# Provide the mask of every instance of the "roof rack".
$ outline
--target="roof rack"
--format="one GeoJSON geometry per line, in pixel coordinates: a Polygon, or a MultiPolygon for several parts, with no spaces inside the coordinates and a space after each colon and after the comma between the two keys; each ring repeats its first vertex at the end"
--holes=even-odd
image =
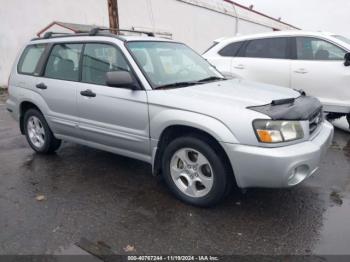
{"type": "Polygon", "coordinates": [[[42,36],[44,37],[39,37],[31,39],[32,41],[41,39],[45,39],[61,37],[65,37],[84,36],[98,36],[98,35],[114,37],[119,39],[123,41],[125,41],[126,40],[121,37],[125,34],[122,33],[133,33],[142,34],[146,35],[150,37],[155,37],[155,34],[152,32],[143,31],[139,30],[118,29],[114,28],[99,27],[95,27],[88,31],[78,31],[74,33],[58,32],[50,32],[52,31],[47,32],[42,36]],[[105,33],[102,32],[105,31],[109,31],[105,33]]]}

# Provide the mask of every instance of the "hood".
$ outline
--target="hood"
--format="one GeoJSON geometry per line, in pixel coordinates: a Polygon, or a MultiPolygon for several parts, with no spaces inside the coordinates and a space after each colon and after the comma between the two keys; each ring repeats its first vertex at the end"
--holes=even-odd
{"type": "Polygon", "coordinates": [[[265,105],[270,103],[275,100],[300,97],[300,93],[291,89],[265,84],[239,79],[232,79],[187,87],[162,90],[154,90],[149,93],[149,102],[153,104],[199,112],[203,113],[208,112],[221,111],[229,108],[244,109],[253,106],[265,105]]]}

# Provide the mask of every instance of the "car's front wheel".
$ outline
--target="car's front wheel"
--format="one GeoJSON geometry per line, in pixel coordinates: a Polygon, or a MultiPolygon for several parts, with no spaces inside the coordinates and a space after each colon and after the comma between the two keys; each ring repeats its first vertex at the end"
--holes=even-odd
{"type": "Polygon", "coordinates": [[[169,143],[164,152],[162,167],[164,179],[171,190],[179,199],[187,203],[199,206],[210,206],[215,204],[224,198],[229,182],[228,173],[223,160],[213,146],[194,136],[180,137],[169,143]]]}
{"type": "Polygon", "coordinates": [[[61,140],[56,139],[54,136],[41,112],[35,109],[29,109],[24,116],[24,125],[25,135],[28,142],[32,149],[39,153],[46,154],[52,153],[58,149],[61,144],[61,140]]]}

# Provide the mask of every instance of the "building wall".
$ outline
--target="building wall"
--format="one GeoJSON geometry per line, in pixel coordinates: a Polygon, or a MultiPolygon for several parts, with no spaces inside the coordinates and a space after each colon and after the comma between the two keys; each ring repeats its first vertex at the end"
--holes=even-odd
{"type": "Polygon", "coordinates": [[[107,0],[0,0],[0,86],[7,84],[8,77],[14,60],[20,48],[27,42],[36,35],[37,32],[55,20],[59,21],[86,24],[94,24],[107,26],[109,25],[107,0]]]}
{"type": "Polygon", "coordinates": [[[233,8],[231,4],[222,0],[122,0],[118,0],[120,27],[126,29],[130,29],[133,27],[172,33],[174,39],[185,42],[197,51],[201,52],[208,48],[215,39],[225,36],[234,36],[236,23],[236,11],[240,19],[238,23],[238,34],[247,34],[271,31],[274,29],[282,30],[295,29],[292,27],[284,24],[272,19],[262,16],[240,7],[233,8]]]}
{"type": "MultiPolygon", "coordinates": [[[[231,36],[235,35],[236,19],[236,11],[240,20],[238,24],[238,34],[245,34],[270,31],[274,28],[281,30],[291,29],[291,27],[279,22],[257,14],[237,6],[235,10],[231,4],[223,0],[118,0],[120,29],[130,29],[135,28],[153,31],[168,32],[172,34],[172,38],[186,43],[200,53],[209,47],[215,39],[225,36],[231,36]]],[[[84,24],[94,24],[104,26],[109,26],[108,5],[106,0],[0,0],[0,86],[6,85],[13,62],[20,48],[46,26],[54,21],[84,24]]],[[[48,29],[55,32],[57,27],[48,29]]],[[[64,31],[61,27],[58,31],[64,31]]]]}

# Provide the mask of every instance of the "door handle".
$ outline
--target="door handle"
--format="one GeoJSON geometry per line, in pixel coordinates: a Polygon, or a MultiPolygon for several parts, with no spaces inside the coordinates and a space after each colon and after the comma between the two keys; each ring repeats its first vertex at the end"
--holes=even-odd
{"type": "Polygon", "coordinates": [[[305,74],[309,72],[305,69],[301,68],[302,69],[298,69],[293,72],[300,74],[305,74]]]}
{"type": "Polygon", "coordinates": [[[96,92],[95,94],[92,90],[88,89],[86,90],[80,92],[80,93],[82,96],[91,97],[96,97],[96,92]]]}
{"type": "Polygon", "coordinates": [[[47,87],[44,83],[40,83],[36,85],[36,88],[44,90],[45,89],[47,89],[47,87]]]}
{"type": "Polygon", "coordinates": [[[244,69],[245,68],[244,65],[240,64],[235,66],[234,67],[234,68],[239,69],[244,69]]]}

